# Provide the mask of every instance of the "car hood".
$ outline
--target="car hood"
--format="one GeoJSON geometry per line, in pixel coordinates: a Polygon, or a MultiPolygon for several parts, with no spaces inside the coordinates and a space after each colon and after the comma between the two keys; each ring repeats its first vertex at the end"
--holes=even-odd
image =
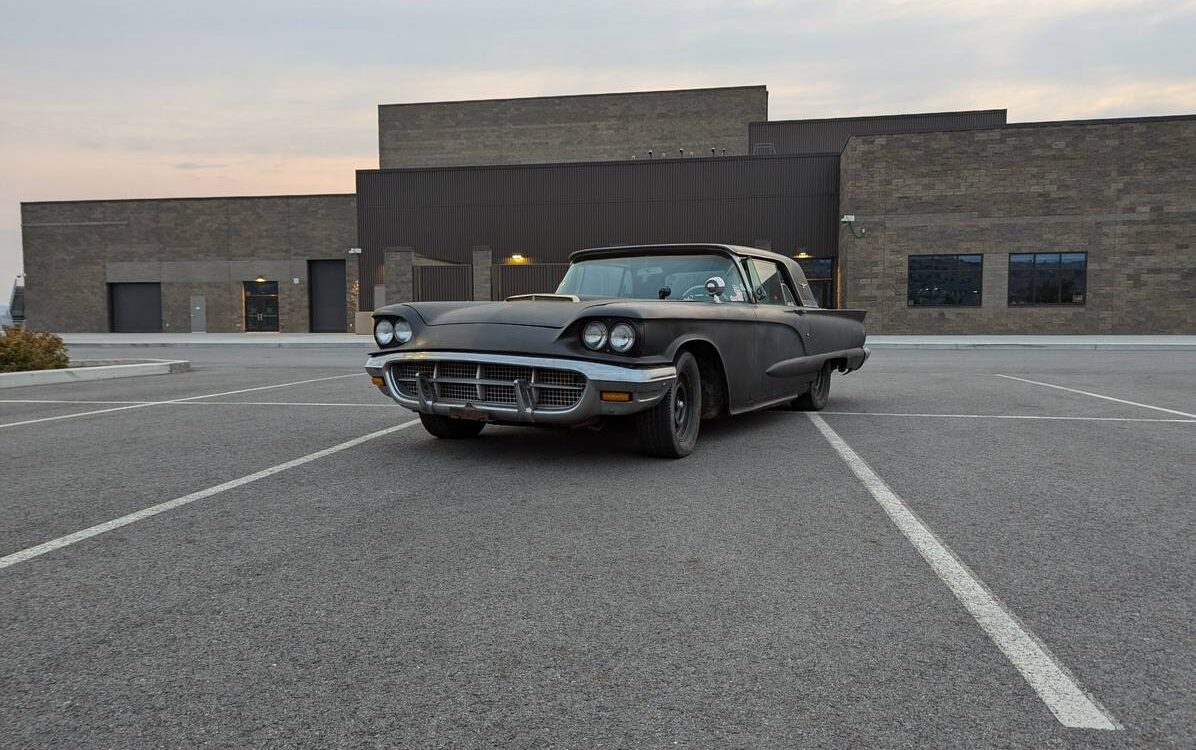
{"type": "Polygon", "coordinates": [[[612,303],[610,299],[577,301],[526,301],[467,303],[440,302],[408,303],[407,307],[414,308],[428,326],[466,324],[501,324],[557,328],[563,328],[588,311],[612,303]]]}

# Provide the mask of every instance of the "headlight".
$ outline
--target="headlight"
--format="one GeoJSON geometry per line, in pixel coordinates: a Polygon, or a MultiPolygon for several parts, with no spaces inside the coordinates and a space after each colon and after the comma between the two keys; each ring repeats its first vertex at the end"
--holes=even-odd
{"type": "Polygon", "coordinates": [[[583,344],[588,348],[592,350],[599,350],[603,348],[607,342],[608,330],[605,324],[600,321],[591,321],[583,327],[582,338],[583,344]]]}
{"type": "Polygon", "coordinates": [[[408,321],[402,318],[394,320],[393,329],[394,338],[397,344],[404,344],[411,340],[413,333],[412,328],[408,321]]]}
{"type": "Polygon", "coordinates": [[[624,353],[630,350],[635,342],[635,331],[628,323],[617,323],[609,330],[610,348],[619,353],[624,353]]]}
{"type": "Polygon", "coordinates": [[[390,320],[385,319],[381,319],[375,324],[374,333],[374,337],[377,343],[381,346],[389,345],[394,339],[394,327],[390,320]]]}

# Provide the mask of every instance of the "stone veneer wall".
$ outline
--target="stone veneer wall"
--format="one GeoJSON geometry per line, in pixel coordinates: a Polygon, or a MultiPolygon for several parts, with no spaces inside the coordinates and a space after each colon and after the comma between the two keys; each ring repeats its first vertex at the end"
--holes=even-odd
{"type": "Polygon", "coordinates": [[[850,140],[841,159],[840,214],[855,214],[857,239],[844,225],[840,234],[841,306],[869,309],[868,328],[871,333],[1115,334],[1196,333],[1196,116],[1085,123],[1036,124],[977,131],[855,137],[850,140]],[[1077,252],[1088,252],[1086,305],[1007,306],[1008,254],[1022,252],[1077,252]],[[912,307],[907,305],[907,258],[912,254],[982,253],[984,265],[981,307],[912,307]]]}
{"type": "Polygon", "coordinates": [[[749,122],[767,120],[767,89],[764,85],[686,90],[387,105],[379,105],[380,168],[434,167],[616,160],[646,157],[650,148],[658,157],[676,158],[681,147],[697,156],[709,156],[711,147],[732,156],[748,154],[749,122]]]}
{"type": "Polygon", "coordinates": [[[280,330],[298,333],[310,329],[307,260],[333,259],[346,261],[346,311],[351,331],[357,304],[358,256],[347,254],[357,243],[356,195],[329,195],[22,203],[22,227],[29,327],[62,332],[100,332],[108,330],[108,284],[119,282],[161,282],[163,332],[190,332],[190,296],[205,295],[208,332],[236,332],[244,329],[242,283],[260,275],[279,282],[280,330]]]}

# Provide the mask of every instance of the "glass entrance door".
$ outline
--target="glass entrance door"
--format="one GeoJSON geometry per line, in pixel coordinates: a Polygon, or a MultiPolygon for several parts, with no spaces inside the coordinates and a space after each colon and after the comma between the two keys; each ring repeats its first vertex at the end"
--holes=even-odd
{"type": "Polygon", "coordinates": [[[819,306],[827,309],[836,307],[834,282],[835,270],[835,257],[822,257],[802,258],[798,257],[797,260],[807,278],[811,290],[818,302],[819,306]]]}
{"type": "Polygon", "coordinates": [[[279,332],[279,322],[278,281],[245,281],[244,289],[245,332],[279,332]]]}

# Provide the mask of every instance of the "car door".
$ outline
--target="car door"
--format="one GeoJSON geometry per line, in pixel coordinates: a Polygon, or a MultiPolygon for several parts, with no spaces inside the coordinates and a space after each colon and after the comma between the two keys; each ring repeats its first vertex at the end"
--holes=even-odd
{"type": "Polygon", "coordinates": [[[771,260],[748,258],[743,261],[756,301],[757,324],[755,332],[756,352],[758,360],[757,376],[753,399],[757,404],[797,395],[803,392],[813,373],[801,373],[778,377],[766,374],[773,365],[805,356],[808,352],[811,327],[804,308],[800,306],[787,275],[781,266],[771,260]]]}

